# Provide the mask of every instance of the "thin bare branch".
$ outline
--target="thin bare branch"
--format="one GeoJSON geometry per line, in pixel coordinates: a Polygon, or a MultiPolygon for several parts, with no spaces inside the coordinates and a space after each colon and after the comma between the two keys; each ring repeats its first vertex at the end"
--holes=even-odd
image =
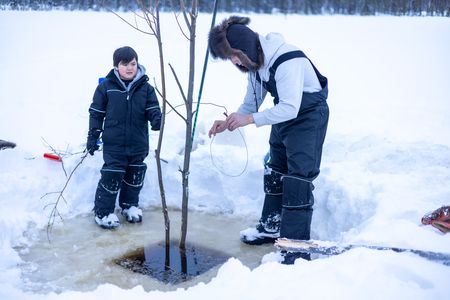
{"type": "Polygon", "coordinates": [[[189,41],[189,37],[188,36],[184,31],[178,19],[178,15],[174,12],[175,18],[177,22],[178,28],[179,26],[180,31],[185,38],[189,41]]]}
{"type": "Polygon", "coordinates": [[[191,24],[189,20],[188,15],[186,12],[186,8],[185,5],[184,0],[180,0],[180,5],[181,11],[183,15],[186,25],[190,32],[192,29],[191,24]]]}
{"type": "Polygon", "coordinates": [[[134,11],[133,12],[134,16],[136,25],[137,27],[137,18],[139,18],[143,20],[145,20],[145,18],[139,14],[134,11]]]}
{"type": "Polygon", "coordinates": [[[150,35],[154,35],[154,33],[145,31],[140,29],[139,27],[132,24],[117,13],[110,9],[107,10],[109,11],[115,15],[119,18],[124,22],[134,29],[142,33],[150,35]]]}
{"type": "Polygon", "coordinates": [[[145,15],[140,17],[145,20],[148,26],[151,30],[153,36],[154,34],[157,39],[159,38],[157,33],[156,26],[158,26],[157,18],[151,9],[146,7],[144,2],[142,1],[137,0],[136,2],[139,8],[143,13],[145,15]]]}
{"type": "MultiPolygon", "coordinates": [[[[169,105],[172,110],[170,111],[173,111],[182,119],[186,122],[187,121],[187,117],[186,119],[182,114],[177,111],[175,107],[170,104],[171,103],[167,101],[166,103],[169,105]]],[[[181,106],[183,105],[178,105],[181,106]]],[[[166,114],[167,116],[167,113],[166,114]]]]}
{"type": "Polygon", "coordinates": [[[148,7],[147,4],[146,6],[147,2],[152,2],[151,1],[135,0],[136,4],[137,4],[140,11],[145,14],[149,13],[153,15],[152,12],[152,11],[154,8],[152,4],[150,3],[148,3],[148,7]]]}
{"type": "Polygon", "coordinates": [[[158,31],[154,28],[159,25],[157,23],[155,20],[155,16],[151,14],[147,14],[146,12],[145,17],[145,19],[147,23],[153,34],[157,38],[159,38],[158,33],[157,33],[158,31]],[[150,19],[149,15],[152,16],[152,19],[150,19]]]}
{"type": "MultiPolygon", "coordinates": [[[[51,151],[52,153],[57,155],[58,157],[62,157],[62,152],[57,150],[50,145],[42,136],[41,138],[43,141],[51,151]]],[[[66,178],[67,178],[67,174],[63,160],[61,159],[60,161],[62,169],[64,173],[66,178]]],[[[67,153],[68,146],[67,145],[66,152],[67,153]]]]}
{"type": "MultiPolygon", "coordinates": [[[[185,121],[186,121],[186,118],[180,113],[176,110],[176,106],[177,107],[184,105],[185,104],[175,106],[175,108],[166,98],[164,101],[164,97],[163,95],[158,88],[156,82],[154,82],[154,87],[160,97],[163,98],[163,101],[168,104],[171,108],[172,110],[170,111],[175,111],[179,116],[179,117],[185,121]]],[[[166,116],[169,113],[165,113],[166,116]]]]}
{"type": "MultiPolygon", "coordinates": [[[[61,191],[56,191],[58,192],[48,192],[41,196],[40,199],[42,199],[49,195],[56,194],[61,194],[61,191]]],[[[47,204],[44,206],[44,210],[45,209],[50,205],[52,204],[47,204]]]]}
{"type": "MultiPolygon", "coordinates": [[[[60,217],[62,221],[62,217],[60,214],[58,210],[58,205],[61,199],[66,203],[68,203],[67,202],[63,194],[67,187],[74,173],[77,169],[82,163],[89,153],[86,151],[82,156],[80,160],[69,175],[61,191],[59,192],[55,192],[47,193],[41,197],[41,199],[51,194],[58,193],[58,196],[56,200],[53,204],[54,204],[50,214],[49,219],[47,226],[47,236],[49,243],[50,241],[50,236],[53,225],[56,218],[56,217],[60,217]]],[[[47,205],[43,208],[45,209],[48,205],[47,205]]]]}
{"type": "Polygon", "coordinates": [[[186,105],[188,105],[188,102],[186,96],[182,87],[180,83],[177,75],[174,69],[170,63],[169,64],[170,68],[175,78],[176,82],[178,86],[183,99],[186,105]]]}
{"type": "Polygon", "coordinates": [[[157,84],[155,78],[153,78],[154,86],[154,88],[160,97],[163,98],[163,94],[159,89],[157,84]]]}
{"type": "MultiPolygon", "coordinates": [[[[228,114],[228,111],[226,107],[224,106],[209,102],[201,102],[200,105],[208,105],[215,106],[221,108],[223,108],[225,112],[224,113],[228,114]]],[[[171,105],[172,110],[169,110],[166,114],[166,115],[174,111],[176,112],[175,108],[177,108],[181,106],[184,106],[184,104],[178,104],[180,105],[172,106],[171,105]]],[[[197,102],[193,102],[193,104],[197,104],[197,102]]],[[[195,111],[192,112],[195,113],[195,111]]]]}

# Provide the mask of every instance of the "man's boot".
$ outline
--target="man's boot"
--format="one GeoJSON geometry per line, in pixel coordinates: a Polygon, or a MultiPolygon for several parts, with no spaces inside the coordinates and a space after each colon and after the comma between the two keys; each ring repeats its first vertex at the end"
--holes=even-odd
{"type": "Polygon", "coordinates": [[[304,209],[293,209],[283,208],[282,211],[281,220],[280,237],[285,238],[299,240],[310,240],[310,230],[312,218],[313,210],[312,208],[304,209]]]}
{"type": "Polygon", "coordinates": [[[266,167],[266,173],[264,176],[264,190],[266,194],[260,220],[255,227],[248,228],[240,232],[240,238],[242,242],[252,245],[260,245],[266,243],[272,243],[279,237],[282,201],[283,186],[281,180],[282,174],[274,171],[266,167]]]}
{"type": "MultiPolygon", "coordinates": [[[[281,217],[280,236],[282,238],[301,240],[310,240],[310,230],[313,211],[312,207],[314,202],[312,192],[312,183],[297,177],[289,176],[285,176],[283,179],[283,204],[281,217]]],[[[296,258],[310,259],[309,254],[298,252],[299,253],[287,252],[283,263],[290,264],[294,262],[296,258]]]]}
{"type": "Polygon", "coordinates": [[[260,245],[266,243],[273,243],[279,236],[281,212],[282,195],[272,195],[266,194],[262,211],[261,217],[256,227],[251,227],[244,230],[240,232],[240,237],[241,241],[247,244],[252,245],[260,245]]]}

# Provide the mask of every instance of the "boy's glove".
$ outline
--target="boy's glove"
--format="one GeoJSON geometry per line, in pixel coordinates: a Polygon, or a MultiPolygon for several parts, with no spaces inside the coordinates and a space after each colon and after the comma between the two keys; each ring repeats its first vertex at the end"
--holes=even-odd
{"type": "Polygon", "coordinates": [[[86,148],[86,149],[91,156],[95,154],[93,153],[99,149],[99,145],[97,145],[97,141],[100,135],[101,131],[102,130],[96,129],[91,129],[89,132],[87,139],[86,148]]]}
{"type": "Polygon", "coordinates": [[[159,131],[161,126],[161,118],[160,116],[155,118],[150,122],[151,124],[151,130],[154,131],[159,131]]]}

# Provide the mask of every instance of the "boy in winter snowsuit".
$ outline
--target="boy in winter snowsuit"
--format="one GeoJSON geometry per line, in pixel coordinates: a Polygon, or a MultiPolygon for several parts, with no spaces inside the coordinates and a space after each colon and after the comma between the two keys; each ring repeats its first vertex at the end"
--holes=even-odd
{"type": "Polygon", "coordinates": [[[119,193],[119,205],[122,210],[122,214],[128,222],[134,223],[142,221],[142,212],[138,205],[140,191],[143,185],[146,168],[144,161],[149,151],[149,139],[148,122],[150,121],[152,130],[160,130],[161,112],[154,88],[148,82],[148,78],[142,65],[138,64],[138,54],[130,47],[126,46],[116,49],[113,55],[113,63],[114,67],[96,89],[89,110],[89,128],[86,149],[92,156],[99,148],[97,141],[102,133],[104,163],[95,196],[94,210],[96,223],[103,228],[112,229],[120,225],[118,217],[114,214],[116,199],[119,193]]]}
{"type": "Polygon", "coordinates": [[[286,43],[280,34],[271,33],[264,37],[251,30],[248,26],[250,19],[246,17],[232,16],[213,28],[209,34],[209,50],[214,58],[228,59],[242,71],[248,73],[247,92],[241,105],[236,112],[231,114],[224,120],[216,120],[209,132],[210,136],[222,132],[226,129],[231,130],[254,123],[258,127],[271,124],[270,145],[270,159],[265,166],[264,183],[265,198],[259,223],[256,227],[241,231],[241,240],[245,243],[255,245],[274,242],[277,237],[305,240],[310,239],[310,229],[313,210],[313,180],[318,176],[322,152],[328,121],[329,112],[326,100],[328,92],[327,78],[321,75],[304,53],[294,46],[286,43]],[[273,96],[274,107],[260,112],[258,110],[268,92],[273,96]]]}

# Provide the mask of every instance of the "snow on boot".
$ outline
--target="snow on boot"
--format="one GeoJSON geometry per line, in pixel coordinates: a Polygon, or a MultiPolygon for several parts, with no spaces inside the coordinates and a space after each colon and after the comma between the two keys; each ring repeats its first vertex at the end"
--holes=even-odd
{"type": "Polygon", "coordinates": [[[142,221],[142,210],[136,207],[136,206],[132,206],[127,209],[123,209],[122,211],[122,215],[125,217],[128,222],[133,223],[138,223],[142,221]]]}
{"type": "Polygon", "coordinates": [[[436,221],[442,222],[442,221],[446,222],[450,222],[450,206],[442,206],[441,208],[437,209],[432,212],[425,214],[422,218],[421,222],[425,225],[429,225],[436,221]]]}
{"type": "Polygon", "coordinates": [[[275,240],[280,237],[279,231],[275,231],[271,232],[266,230],[262,224],[258,224],[255,229],[254,227],[248,228],[240,232],[240,240],[244,243],[251,245],[261,245],[267,243],[274,243],[275,240]]]}
{"type": "Polygon", "coordinates": [[[120,223],[118,218],[114,213],[110,213],[110,214],[104,216],[97,214],[95,216],[95,222],[101,227],[105,229],[114,229],[120,226],[120,223]]]}

